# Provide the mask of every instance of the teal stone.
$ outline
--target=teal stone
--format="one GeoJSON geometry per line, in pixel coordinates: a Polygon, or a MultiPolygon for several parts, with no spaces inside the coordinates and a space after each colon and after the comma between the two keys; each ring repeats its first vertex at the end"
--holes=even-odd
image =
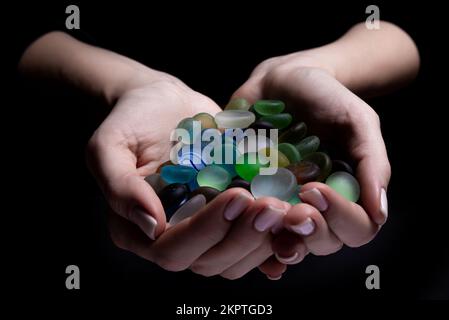
{"type": "Polygon", "coordinates": [[[278,145],[278,150],[287,157],[291,165],[299,162],[301,159],[301,158],[300,154],[295,146],[289,143],[281,143],[279,144],[278,145]]]}
{"type": "Polygon", "coordinates": [[[184,129],[189,133],[189,140],[187,141],[182,141],[186,144],[192,144],[201,138],[201,122],[196,120],[192,118],[186,118],[182,120],[181,120],[177,126],[177,128],[184,129]],[[199,130],[194,131],[195,122],[198,129],[199,130]]]}
{"type": "Polygon", "coordinates": [[[278,168],[276,173],[272,175],[258,175],[253,178],[251,182],[251,192],[256,199],[263,197],[274,197],[284,201],[287,201],[293,197],[297,190],[297,186],[296,177],[288,170],[284,168],[278,168]]]}
{"type": "Polygon", "coordinates": [[[161,176],[163,180],[170,184],[176,183],[187,184],[196,179],[197,171],[193,168],[188,166],[178,165],[165,165],[161,170],[161,176]]]}
{"type": "MultiPolygon", "coordinates": [[[[237,174],[235,170],[235,164],[237,160],[241,155],[241,154],[234,143],[230,142],[226,142],[221,145],[221,156],[218,160],[213,162],[214,164],[223,168],[233,177],[237,176],[237,174]]],[[[217,157],[213,157],[214,160],[217,157]]]]}
{"type": "Polygon", "coordinates": [[[259,100],[252,106],[254,106],[254,110],[259,114],[263,116],[266,116],[278,114],[284,111],[285,107],[285,105],[282,101],[276,100],[259,100]]]}
{"type": "Polygon", "coordinates": [[[260,120],[264,121],[269,122],[276,128],[281,130],[287,127],[291,124],[292,120],[292,116],[288,113],[278,113],[280,114],[269,115],[261,117],[260,120]]]}
{"type": "Polygon", "coordinates": [[[319,147],[320,143],[320,139],[316,136],[310,136],[305,138],[299,143],[295,145],[300,154],[303,159],[306,155],[317,151],[319,147]]]}
{"type": "Polygon", "coordinates": [[[214,188],[220,191],[224,191],[229,184],[230,184],[231,180],[231,175],[223,168],[219,166],[215,165],[210,165],[198,172],[197,177],[197,181],[200,186],[205,186],[214,188]]]}
{"type": "Polygon", "coordinates": [[[342,196],[348,200],[353,202],[357,202],[359,198],[360,194],[360,186],[357,180],[350,174],[346,172],[342,171],[337,171],[329,176],[326,180],[326,184],[333,189],[342,196]]]}
{"type": "Polygon", "coordinates": [[[293,206],[302,202],[302,201],[296,193],[293,197],[288,200],[286,201],[293,206]]]}
{"type": "Polygon", "coordinates": [[[192,216],[202,209],[206,204],[206,199],[204,195],[198,194],[187,201],[179,208],[173,214],[169,220],[168,223],[169,221],[170,226],[173,226],[177,224],[183,220],[188,218],[192,216]]]}
{"type": "Polygon", "coordinates": [[[215,119],[216,124],[220,128],[246,128],[253,123],[256,119],[254,113],[248,111],[240,110],[226,110],[216,114],[215,119]]]}
{"type": "Polygon", "coordinates": [[[320,174],[317,178],[316,180],[319,181],[323,181],[328,177],[331,172],[332,168],[332,164],[331,160],[328,155],[322,152],[315,152],[309,154],[305,156],[303,160],[306,161],[314,163],[320,168],[320,174]]]}
{"type": "Polygon", "coordinates": [[[294,145],[299,143],[306,135],[307,131],[307,127],[305,123],[303,122],[299,122],[301,123],[297,123],[284,132],[279,136],[279,142],[282,143],[290,143],[294,145]]]}
{"type": "Polygon", "coordinates": [[[240,177],[247,181],[251,181],[253,178],[259,174],[260,168],[269,166],[269,160],[256,152],[250,152],[244,154],[238,158],[235,166],[235,170],[240,177]],[[260,159],[264,159],[263,163],[260,162],[260,159]]]}
{"type": "Polygon", "coordinates": [[[246,99],[242,98],[234,98],[236,99],[232,99],[225,107],[224,110],[241,110],[248,111],[251,106],[251,105],[246,99]]]}

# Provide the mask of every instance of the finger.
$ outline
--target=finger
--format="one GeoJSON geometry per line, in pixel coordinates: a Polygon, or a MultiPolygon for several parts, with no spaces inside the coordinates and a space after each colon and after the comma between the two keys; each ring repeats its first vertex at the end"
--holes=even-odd
{"type": "Polygon", "coordinates": [[[316,182],[312,182],[303,186],[299,195],[302,201],[311,205],[321,210],[324,218],[327,224],[334,234],[345,244],[352,247],[358,247],[368,242],[373,239],[380,227],[371,220],[361,206],[344,198],[328,186],[324,184],[316,182]]]}
{"type": "Polygon", "coordinates": [[[261,77],[259,76],[254,76],[249,78],[246,82],[237,89],[232,96],[231,99],[242,98],[246,99],[246,100],[252,104],[259,100],[263,98],[263,96],[261,84],[261,77]]]}
{"type": "Polygon", "coordinates": [[[219,274],[239,261],[256,249],[264,242],[266,238],[271,239],[271,227],[280,222],[287,211],[282,201],[274,198],[265,197],[255,200],[253,204],[234,222],[232,227],[226,236],[221,242],[198,258],[191,266],[193,272],[206,276],[210,276],[219,274]]]}
{"type": "Polygon", "coordinates": [[[261,245],[255,250],[238,262],[225,270],[220,274],[222,277],[230,280],[234,280],[242,277],[252,270],[260,265],[271,256],[272,256],[273,252],[271,248],[271,240],[268,236],[261,245]]]}
{"type": "Polygon", "coordinates": [[[297,234],[284,229],[279,235],[276,235],[272,242],[272,248],[276,258],[281,263],[289,265],[296,264],[302,261],[308,253],[308,250],[301,236],[297,234]]]}
{"type": "Polygon", "coordinates": [[[188,218],[169,228],[148,248],[151,259],[163,267],[174,271],[187,269],[196,260],[207,251],[216,245],[224,239],[230,228],[232,223],[226,217],[232,216],[236,217],[244,212],[254,202],[254,198],[246,190],[239,188],[233,188],[219,195],[205,207],[193,216],[188,218]]]}
{"type": "Polygon", "coordinates": [[[120,142],[126,140],[117,133],[105,132],[99,129],[90,140],[87,151],[87,159],[89,167],[96,178],[112,210],[127,219],[137,224],[148,237],[154,240],[165,228],[166,221],[163,208],[156,194],[149,184],[144,181],[144,178],[137,173],[136,164],[136,159],[129,146],[120,142]]]}
{"type": "Polygon", "coordinates": [[[281,279],[283,273],[287,270],[287,266],[286,265],[281,263],[273,256],[269,257],[264,263],[259,266],[259,270],[266,275],[268,279],[273,280],[277,280],[281,279]]]}

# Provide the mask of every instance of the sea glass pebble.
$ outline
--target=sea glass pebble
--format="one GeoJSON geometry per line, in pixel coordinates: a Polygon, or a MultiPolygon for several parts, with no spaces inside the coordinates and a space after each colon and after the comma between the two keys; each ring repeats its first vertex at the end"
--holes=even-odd
{"type": "Polygon", "coordinates": [[[251,181],[255,176],[259,174],[260,168],[269,166],[269,159],[265,157],[261,154],[254,152],[249,152],[251,153],[246,153],[239,157],[235,166],[235,170],[240,177],[247,181],[251,181]]]}
{"type": "Polygon", "coordinates": [[[320,167],[316,164],[312,162],[306,161],[302,161],[296,164],[290,165],[286,168],[292,172],[295,176],[297,180],[297,183],[301,185],[312,181],[316,181],[320,175],[320,167]]]}
{"type": "Polygon", "coordinates": [[[181,120],[177,126],[177,128],[181,128],[187,130],[187,131],[189,135],[189,139],[186,141],[182,141],[186,144],[191,144],[200,139],[201,137],[201,127],[199,124],[197,125],[198,129],[199,130],[194,130],[195,123],[198,123],[197,121],[192,118],[186,118],[182,120],[181,120]]]}
{"type": "Polygon", "coordinates": [[[167,161],[166,161],[159,165],[159,167],[157,169],[156,173],[160,173],[163,167],[169,165],[173,165],[173,163],[169,160],[167,161]]]}
{"type": "Polygon", "coordinates": [[[358,182],[353,176],[346,172],[342,171],[338,171],[330,175],[326,180],[326,184],[336,191],[338,193],[345,198],[350,201],[355,202],[359,199],[360,193],[360,187],[358,182]]]}
{"type": "Polygon", "coordinates": [[[212,187],[220,191],[224,191],[229,184],[230,184],[231,180],[231,175],[224,169],[219,166],[215,165],[210,165],[198,172],[197,179],[199,186],[207,186],[212,187]]]}
{"type": "Polygon", "coordinates": [[[201,154],[193,152],[185,152],[178,156],[178,163],[179,165],[191,167],[197,171],[201,170],[202,169],[206,166],[206,164],[203,160],[201,154]]]}
{"type": "Polygon", "coordinates": [[[299,122],[301,123],[297,123],[291,127],[286,131],[279,136],[279,142],[282,143],[287,142],[295,145],[296,144],[300,142],[305,136],[307,132],[307,127],[305,123],[303,122],[299,122]]]}
{"type": "Polygon", "coordinates": [[[304,159],[306,161],[312,162],[318,165],[320,169],[320,174],[317,179],[317,181],[323,181],[328,177],[331,172],[332,168],[332,163],[328,155],[322,152],[315,152],[305,156],[304,159]]]}
{"type": "Polygon", "coordinates": [[[250,182],[247,181],[243,179],[236,177],[238,178],[233,179],[231,183],[228,185],[227,189],[234,188],[242,188],[248,190],[250,193],[250,182]]]}
{"type": "Polygon", "coordinates": [[[234,98],[236,99],[232,99],[225,107],[224,110],[241,110],[248,111],[251,106],[251,105],[246,99],[242,98],[234,98]]]}
{"type": "Polygon", "coordinates": [[[298,151],[295,146],[289,143],[281,143],[279,144],[278,145],[278,150],[284,154],[288,159],[291,164],[294,164],[300,161],[301,159],[301,157],[298,151]]]}
{"type": "Polygon", "coordinates": [[[285,107],[285,106],[284,102],[277,100],[259,100],[253,105],[256,112],[259,114],[263,116],[267,116],[271,115],[278,114],[284,111],[285,107]]]}
{"type": "Polygon", "coordinates": [[[293,205],[293,206],[302,202],[298,195],[297,194],[293,194],[295,195],[287,201],[289,204],[293,205]]]}
{"type": "Polygon", "coordinates": [[[265,148],[267,149],[262,149],[258,152],[260,152],[265,156],[269,157],[270,161],[272,160],[270,159],[277,159],[277,166],[280,167],[286,167],[291,164],[290,163],[289,159],[280,151],[275,148],[265,148]]]}
{"type": "Polygon", "coordinates": [[[220,128],[246,128],[250,125],[255,121],[255,117],[254,113],[248,111],[240,110],[226,110],[216,114],[215,119],[216,124],[220,128]]]}
{"type": "Polygon", "coordinates": [[[281,113],[277,114],[271,115],[261,117],[260,120],[269,122],[276,128],[281,130],[287,127],[291,124],[292,120],[292,116],[288,113],[281,113]]]}
{"type": "Polygon", "coordinates": [[[184,204],[188,198],[188,189],[186,185],[178,183],[170,184],[160,190],[157,194],[161,202],[166,214],[168,220],[178,208],[184,204]]]}
{"type": "Polygon", "coordinates": [[[204,195],[199,194],[187,201],[173,214],[169,220],[169,225],[173,226],[185,219],[192,216],[200,210],[206,205],[206,199],[204,195]]]}
{"type": "Polygon", "coordinates": [[[207,113],[197,113],[193,118],[194,120],[202,122],[201,123],[201,129],[216,128],[217,128],[217,125],[216,124],[213,116],[207,113]]]}
{"type": "Polygon", "coordinates": [[[226,142],[228,143],[223,143],[221,146],[221,158],[217,155],[215,158],[215,153],[213,159],[218,158],[217,161],[214,161],[214,164],[223,168],[232,176],[230,177],[235,177],[237,174],[235,170],[235,164],[238,158],[241,154],[238,150],[235,144],[234,144],[230,142],[226,142]]]}
{"type": "Polygon", "coordinates": [[[346,162],[342,160],[333,160],[332,163],[332,171],[335,172],[340,171],[344,171],[352,175],[354,175],[354,172],[351,166],[346,162]]]}
{"type": "Polygon", "coordinates": [[[240,153],[241,154],[252,152],[256,152],[262,149],[275,147],[273,141],[267,136],[263,135],[259,135],[255,134],[257,135],[249,135],[244,137],[237,145],[237,149],[240,153]]]}
{"type": "Polygon", "coordinates": [[[161,177],[169,184],[175,183],[179,183],[186,184],[195,179],[197,172],[194,168],[188,166],[178,165],[167,165],[162,168],[161,173],[161,177]]]}
{"type": "Polygon", "coordinates": [[[164,188],[167,184],[161,177],[159,173],[155,173],[150,175],[145,178],[145,182],[146,180],[157,194],[162,188],[164,188]]]}
{"type": "MultiPolygon", "coordinates": [[[[272,129],[276,129],[275,128],[271,122],[265,121],[259,119],[257,120],[251,124],[248,128],[251,128],[255,130],[262,129],[268,130],[272,129]]],[[[270,132],[265,133],[268,135],[269,133],[270,132]]],[[[256,132],[257,134],[257,131],[256,132]]]]}
{"type": "Polygon", "coordinates": [[[304,138],[302,141],[295,145],[300,154],[303,159],[307,154],[308,154],[312,153],[318,150],[320,143],[320,139],[316,136],[311,136],[304,138]]]}
{"type": "Polygon", "coordinates": [[[288,170],[284,168],[278,168],[276,173],[272,175],[259,175],[255,176],[251,183],[251,192],[256,199],[267,196],[275,197],[281,200],[286,201],[292,198],[297,190],[297,184],[295,176],[288,170]]]}
{"type": "Polygon", "coordinates": [[[196,189],[196,190],[190,193],[190,198],[192,198],[197,195],[203,195],[205,198],[207,203],[208,203],[214,199],[214,198],[220,194],[220,191],[214,188],[205,186],[203,186],[196,189]]]}

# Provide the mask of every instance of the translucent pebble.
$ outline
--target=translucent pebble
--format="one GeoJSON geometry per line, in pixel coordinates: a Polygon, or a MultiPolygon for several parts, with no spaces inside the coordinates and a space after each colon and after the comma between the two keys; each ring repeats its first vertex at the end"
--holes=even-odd
{"type": "Polygon", "coordinates": [[[261,117],[260,120],[270,122],[275,128],[279,129],[283,129],[287,127],[291,124],[292,120],[292,116],[288,113],[280,113],[278,114],[270,115],[261,117]]]}
{"type": "Polygon", "coordinates": [[[320,168],[318,165],[312,162],[306,161],[302,161],[298,163],[285,167],[292,172],[295,176],[297,180],[297,183],[301,185],[310,182],[315,181],[319,178],[321,173],[320,168]]]}
{"type": "Polygon", "coordinates": [[[216,124],[213,116],[207,113],[197,113],[193,118],[194,120],[202,122],[201,123],[201,129],[217,128],[217,124],[216,124]]]}
{"type": "Polygon", "coordinates": [[[176,210],[187,201],[188,197],[188,189],[186,185],[178,183],[168,185],[160,190],[157,194],[160,200],[165,212],[167,219],[169,219],[176,210]]]}
{"type": "Polygon", "coordinates": [[[278,145],[278,150],[284,154],[288,159],[291,164],[294,164],[300,161],[301,159],[301,157],[298,151],[295,146],[289,143],[281,143],[279,144],[278,145]]]}
{"type": "Polygon", "coordinates": [[[241,155],[242,154],[250,152],[256,152],[262,149],[271,148],[275,147],[273,142],[268,136],[260,135],[248,135],[243,138],[237,145],[237,148],[241,155]]]}
{"type": "Polygon", "coordinates": [[[305,138],[299,142],[296,146],[297,150],[303,159],[306,155],[317,151],[319,147],[320,143],[320,139],[316,136],[310,136],[305,138]]]}
{"type": "Polygon", "coordinates": [[[216,114],[215,119],[216,124],[220,128],[246,128],[250,125],[255,121],[255,117],[254,113],[248,111],[240,110],[226,110],[216,114]]]}
{"type": "Polygon", "coordinates": [[[197,179],[199,186],[207,186],[212,187],[220,191],[224,191],[229,184],[230,184],[231,180],[231,175],[224,169],[216,165],[212,165],[206,167],[198,172],[197,179]]]}
{"type": "Polygon", "coordinates": [[[201,170],[202,169],[206,166],[206,164],[202,159],[202,155],[194,152],[183,152],[185,153],[181,153],[178,157],[178,163],[179,165],[191,167],[197,171],[201,170]]]}
{"type": "Polygon", "coordinates": [[[320,174],[317,179],[317,181],[323,181],[328,177],[331,172],[332,168],[332,163],[328,155],[322,152],[315,152],[310,154],[309,154],[304,157],[304,160],[307,161],[315,163],[320,169],[320,174]]]}
{"type": "Polygon", "coordinates": [[[342,196],[348,200],[353,202],[357,202],[359,198],[360,194],[360,187],[358,182],[353,176],[346,172],[342,171],[338,171],[330,175],[326,180],[326,184],[333,189],[342,196]]]}
{"type": "Polygon", "coordinates": [[[287,201],[289,204],[293,205],[293,206],[302,202],[298,195],[295,194],[294,196],[287,201]]]}
{"type": "Polygon", "coordinates": [[[263,116],[267,116],[271,115],[278,114],[284,111],[285,107],[285,105],[282,101],[276,100],[259,100],[254,104],[254,108],[257,113],[263,116]]]}
{"type": "Polygon", "coordinates": [[[150,175],[145,178],[145,181],[147,181],[156,193],[158,192],[168,184],[161,178],[161,177],[159,173],[155,173],[150,175]]]}
{"type": "Polygon", "coordinates": [[[225,107],[224,110],[241,110],[248,111],[251,106],[249,102],[246,99],[242,98],[234,98],[236,99],[232,99],[225,107]]]}
{"type": "Polygon", "coordinates": [[[186,184],[195,179],[197,172],[194,168],[188,166],[178,165],[167,165],[162,168],[161,173],[161,178],[169,184],[175,183],[179,183],[186,184]]]}
{"type": "Polygon", "coordinates": [[[197,124],[198,130],[194,130],[195,123],[197,122],[195,119],[191,118],[186,118],[182,120],[181,120],[177,126],[177,128],[181,128],[187,130],[189,134],[189,140],[187,141],[183,141],[184,143],[189,144],[193,144],[193,143],[201,138],[201,132],[199,124],[198,126],[197,124]]]}
{"type": "Polygon", "coordinates": [[[261,152],[262,154],[267,156],[270,160],[273,159],[277,159],[277,167],[286,167],[291,164],[290,163],[289,159],[280,151],[274,148],[265,148],[267,149],[262,149],[258,152],[261,152]],[[273,153],[274,151],[274,155],[273,153]],[[277,152],[277,156],[276,154],[277,152]]]}
{"type": "Polygon", "coordinates": [[[277,172],[272,175],[259,175],[255,176],[251,183],[251,192],[256,199],[259,198],[268,196],[275,197],[281,200],[286,201],[292,198],[297,190],[297,184],[295,176],[288,170],[284,168],[278,168],[277,172]]]}
{"type": "MultiPolygon", "coordinates": [[[[271,122],[265,121],[258,119],[249,126],[249,128],[251,128],[255,130],[262,129],[268,130],[272,129],[276,129],[275,128],[271,122]]],[[[267,133],[268,135],[268,132],[267,133]]]]}
{"type": "Polygon", "coordinates": [[[239,157],[235,166],[235,170],[240,177],[247,181],[251,181],[255,176],[259,174],[260,168],[269,166],[268,159],[262,155],[254,152],[249,152],[251,153],[246,153],[239,157]],[[264,161],[259,161],[262,159],[264,161]]]}
{"type": "Polygon", "coordinates": [[[169,225],[173,226],[177,224],[183,220],[192,216],[200,210],[206,205],[206,199],[203,195],[199,194],[187,201],[179,208],[177,210],[171,217],[169,220],[169,225]]]}
{"type": "Polygon", "coordinates": [[[190,194],[190,198],[192,198],[196,196],[197,195],[203,195],[205,198],[207,203],[208,203],[214,199],[214,198],[220,194],[220,191],[214,188],[210,187],[203,186],[198,188],[190,194]]]}
{"type": "Polygon", "coordinates": [[[291,127],[286,131],[279,136],[279,142],[282,143],[286,142],[294,145],[300,142],[305,136],[307,132],[307,127],[305,123],[301,122],[296,124],[291,127]]]}

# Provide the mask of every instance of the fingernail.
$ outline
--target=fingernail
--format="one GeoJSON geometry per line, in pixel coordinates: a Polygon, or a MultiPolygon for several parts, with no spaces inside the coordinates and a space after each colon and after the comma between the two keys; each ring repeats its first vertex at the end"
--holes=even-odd
{"type": "Polygon", "coordinates": [[[271,229],[271,232],[275,235],[279,234],[280,232],[283,228],[284,227],[283,222],[281,219],[280,221],[275,224],[271,229]]]}
{"type": "Polygon", "coordinates": [[[272,277],[273,276],[267,275],[265,276],[270,280],[274,280],[272,281],[279,280],[282,278],[282,273],[281,275],[272,277]]]}
{"type": "Polygon", "coordinates": [[[285,213],[285,209],[276,208],[270,205],[260,213],[257,216],[254,223],[254,226],[257,231],[262,232],[266,231],[280,221],[285,213]]]}
{"type": "Polygon", "coordinates": [[[385,218],[385,221],[388,217],[388,201],[386,191],[383,187],[381,190],[380,208],[381,213],[382,213],[385,218]]]}
{"type": "Polygon", "coordinates": [[[300,196],[302,200],[311,204],[316,207],[319,211],[323,211],[327,210],[328,206],[328,204],[326,200],[322,194],[317,188],[313,188],[313,189],[300,193],[300,196]]]}
{"type": "Polygon", "coordinates": [[[292,256],[288,257],[283,257],[279,256],[276,252],[275,255],[276,259],[280,262],[284,264],[289,264],[296,260],[299,254],[297,253],[299,252],[295,252],[292,256]]]}
{"type": "Polygon", "coordinates": [[[231,221],[237,218],[247,206],[248,204],[248,199],[251,199],[250,198],[247,194],[243,193],[238,195],[229,203],[224,212],[224,216],[226,220],[231,221]]]}
{"type": "Polygon", "coordinates": [[[291,226],[291,228],[292,230],[300,235],[305,236],[311,235],[315,228],[315,224],[311,218],[309,217],[302,223],[298,225],[295,225],[291,226]]]}
{"type": "Polygon", "coordinates": [[[141,228],[141,229],[150,239],[155,240],[155,233],[157,225],[157,221],[151,216],[143,210],[139,208],[135,208],[131,213],[129,219],[141,228]]]}

